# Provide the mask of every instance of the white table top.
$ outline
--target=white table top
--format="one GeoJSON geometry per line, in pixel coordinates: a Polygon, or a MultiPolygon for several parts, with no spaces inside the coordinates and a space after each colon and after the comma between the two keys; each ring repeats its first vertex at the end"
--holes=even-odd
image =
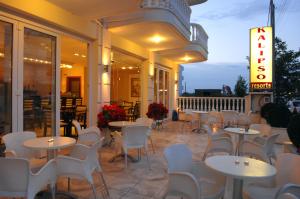
{"type": "Polygon", "coordinates": [[[208,157],[205,161],[206,165],[215,170],[222,173],[235,178],[242,179],[243,179],[265,178],[274,176],[276,173],[276,168],[269,164],[262,161],[246,157],[236,156],[210,156],[212,157],[208,157]],[[248,162],[249,164],[247,165],[243,162],[248,162]],[[236,162],[237,160],[239,163],[238,165],[236,162]]]}
{"type": "Polygon", "coordinates": [[[107,123],[110,125],[108,126],[119,127],[134,126],[138,124],[137,122],[123,121],[115,121],[107,123]]]}
{"type": "Polygon", "coordinates": [[[233,133],[247,135],[255,135],[260,133],[260,132],[256,130],[250,129],[247,131],[246,132],[245,128],[225,128],[224,130],[230,133],[233,133]]]}
{"type": "Polygon", "coordinates": [[[66,137],[39,137],[41,138],[36,138],[28,140],[23,143],[24,146],[31,149],[42,150],[46,149],[47,150],[52,150],[65,148],[70,146],[75,145],[76,141],[74,138],[66,137]],[[53,140],[53,141],[50,140],[54,139],[53,140]]]}

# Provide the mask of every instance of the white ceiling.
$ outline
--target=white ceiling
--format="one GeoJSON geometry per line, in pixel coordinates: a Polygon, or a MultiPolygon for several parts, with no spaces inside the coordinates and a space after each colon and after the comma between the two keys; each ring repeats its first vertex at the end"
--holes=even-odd
{"type": "Polygon", "coordinates": [[[188,41],[180,34],[178,32],[172,25],[166,23],[152,22],[148,22],[144,22],[138,23],[117,27],[108,29],[113,33],[121,36],[129,40],[133,41],[139,45],[144,47],[152,51],[156,51],[170,49],[179,48],[188,44],[188,41]],[[159,35],[164,38],[164,41],[157,43],[151,42],[149,39],[155,35],[159,35]]]}
{"type": "Polygon", "coordinates": [[[115,15],[123,14],[136,11],[140,9],[140,0],[86,0],[46,0],[76,15],[86,17],[90,19],[98,19],[115,15]]]}

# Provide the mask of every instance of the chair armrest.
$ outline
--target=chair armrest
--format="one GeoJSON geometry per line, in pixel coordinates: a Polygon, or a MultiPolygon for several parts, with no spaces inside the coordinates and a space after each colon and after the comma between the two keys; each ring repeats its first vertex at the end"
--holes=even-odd
{"type": "Polygon", "coordinates": [[[90,148],[90,147],[87,146],[83,144],[78,143],[72,148],[72,152],[71,150],[69,157],[72,157],[77,159],[84,160],[86,157],[90,148]]]}
{"type": "Polygon", "coordinates": [[[6,150],[4,151],[5,157],[17,157],[17,155],[15,151],[13,150],[6,150]]]}
{"type": "Polygon", "coordinates": [[[257,136],[252,140],[255,142],[261,145],[264,145],[266,141],[266,138],[261,136],[257,136]]]}
{"type": "Polygon", "coordinates": [[[46,185],[50,184],[52,188],[53,186],[54,188],[56,181],[57,177],[56,172],[56,167],[55,160],[50,160],[36,173],[31,173],[29,183],[28,189],[29,187],[29,193],[35,194],[43,189],[46,185]]]}
{"type": "Polygon", "coordinates": [[[264,161],[267,161],[268,159],[266,155],[266,153],[263,148],[262,145],[256,143],[251,141],[243,141],[240,143],[239,150],[241,154],[246,155],[253,156],[260,159],[264,161]]]}
{"type": "Polygon", "coordinates": [[[187,172],[170,172],[169,175],[168,188],[168,192],[171,193],[173,192],[174,193],[178,192],[181,193],[190,198],[200,198],[200,194],[201,192],[200,187],[196,178],[191,174],[187,172]]]}
{"type": "MultiPolygon", "coordinates": [[[[284,185],[277,191],[275,198],[275,199],[279,199],[286,194],[286,195],[288,194],[290,196],[295,196],[295,198],[299,198],[300,196],[300,185],[292,184],[293,183],[289,183],[284,185]]],[[[289,197],[292,198],[294,197],[289,197]]]]}
{"type": "Polygon", "coordinates": [[[192,164],[192,172],[196,177],[198,179],[201,181],[201,177],[203,179],[212,179],[214,181],[218,181],[218,183],[225,183],[225,176],[224,176],[210,168],[204,163],[206,162],[200,161],[196,161],[194,160],[192,164]]]}

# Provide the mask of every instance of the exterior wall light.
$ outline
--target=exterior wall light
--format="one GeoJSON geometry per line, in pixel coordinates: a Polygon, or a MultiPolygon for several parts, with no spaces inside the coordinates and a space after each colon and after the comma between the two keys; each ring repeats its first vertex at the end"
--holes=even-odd
{"type": "Polygon", "coordinates": [[[104,65],[103,66],[103,72],[106,73],[108,72],[109,66],[108,64],[104,65]]]}

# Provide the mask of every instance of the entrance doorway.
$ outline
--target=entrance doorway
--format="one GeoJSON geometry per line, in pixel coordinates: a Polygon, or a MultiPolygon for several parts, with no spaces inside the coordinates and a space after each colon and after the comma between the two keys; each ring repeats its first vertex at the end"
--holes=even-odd
{"type": "Polygon", "coordinates": [[[76,98],[81,98],[81,77],[68,76],[67,79],[67,92],[69,92],[73,94],[76,98]]]}

